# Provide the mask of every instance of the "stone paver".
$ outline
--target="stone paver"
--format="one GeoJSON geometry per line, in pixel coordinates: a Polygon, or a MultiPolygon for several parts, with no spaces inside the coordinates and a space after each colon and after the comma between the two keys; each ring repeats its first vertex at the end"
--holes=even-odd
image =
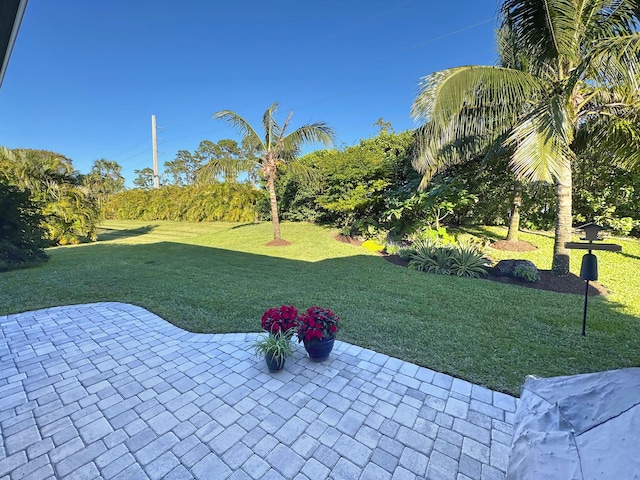
{"type": "Polygon", "coordinates": [[[288,362],[283,372],[269,374],[263,360],[253,357],[252,346],[257,334],[204,335],[185,332],[140,307],[116,302],[53,308],[0,317],[0,476],[4,479],[30,478],[187,479],[391,479],[428,478],[433,479],[504,478],[517,398],[337,340],[328,362],[310,363],[301,347],[288,362]]]}

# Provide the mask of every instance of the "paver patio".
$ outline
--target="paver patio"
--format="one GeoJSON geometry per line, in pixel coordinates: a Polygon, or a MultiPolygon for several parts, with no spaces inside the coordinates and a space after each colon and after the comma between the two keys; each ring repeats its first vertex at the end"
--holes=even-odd
{"type": "Polygon", "coordinates": [[[194,334],[183,331],[140,307],[115,302],[53,308],[0,317],[0,479],[94,478],[125,479],[373,479],[493,480],[505,478],[516,398],[338,340],[328,361],[320,364],[309,361],[302,347],[287,361],[284,372],[269,374],[263,360],[253,357],[252,345],[257,334],[194,334]]]}

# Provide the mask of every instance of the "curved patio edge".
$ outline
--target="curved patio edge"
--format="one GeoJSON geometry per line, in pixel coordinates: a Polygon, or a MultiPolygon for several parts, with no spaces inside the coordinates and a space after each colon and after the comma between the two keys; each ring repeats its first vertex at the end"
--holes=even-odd
{"type": "Polygon", "coordinates": [[[281,373],[269,374],[263,360],[255,358],[250,347],[258,333],[200,334],[187,332],[139,306],[114,302],[61,306],[0,317],[0,477],[19,478],[195,478],[346,479],[438,478],[463,480],[470,478],[505,478],[517,398],[338,340],[328,361],[314,364],[299,347],[281,373]]]}

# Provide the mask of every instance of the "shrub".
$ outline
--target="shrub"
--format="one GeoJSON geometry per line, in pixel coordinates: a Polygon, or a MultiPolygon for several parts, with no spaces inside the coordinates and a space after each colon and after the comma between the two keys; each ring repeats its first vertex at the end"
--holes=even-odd
{"type": "Polygon", "coordinates": [[[373,239],[368,239],[362,243],[362,247],[374,252],[380,252],[384,250],[386,248],[378,243],[373,239]]]}
{"type": "Polygon", "coordinates": [[[387,254],[392,255],[400,254],[399,253],[400,249],[401,249],[400,245],[394,242],[388,242],[384,248],[387,254]]]}
{"type": "Polygon", "coordinates": [[[526,264],[518,264],[513,268],[512,273],[512,277],[523,280],[531,283],[535,283],[540,279],[538,269],[534,266],[526,264]]]}
{"type": "Polygon", "coordinates": [[[42,217],[37,206],[31,201],[29,193],[21,191],[17,188],[0,183],[0,271],[8,270],[22,267],[47,260],[48,256],[43,251],[45,233],[41,225],[42,217]]]}
{"type": "Polygon", "coordinates": [[[453,244],[457,241],[455,235],[447,233],[446,227],[440,227],[436,229],[428,228],[422,229],[416,232],[411,236],[414,241],[424,240],[428,240],[442,244],[453,244]]]}
{"type": "Polygon", "coordinates": [[[202,222],[219,221],[242,222],[254,221],[258,214],[258,204],[261,197],[264,193],[247,184],[221,183],[201,186],[168,186],[152,190],[133,189],[110,196],[105,205],[104,210],[105,217],[109,219],[128,220],[164,220],[202,222]]]}

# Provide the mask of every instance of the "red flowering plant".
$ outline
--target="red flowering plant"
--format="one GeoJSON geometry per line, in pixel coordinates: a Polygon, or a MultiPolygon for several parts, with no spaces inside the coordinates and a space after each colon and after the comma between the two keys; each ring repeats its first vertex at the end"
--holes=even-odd
{"type": "Polygon", "coordinates": [[[293,335],[294,330],[297,326],[298,310],[293,306],[282,305],[282,306],[276,308],[272,308],[265,311],[261,319],[261,327],[272,335],[279,336],[282,332],[290,336],[293,335]]]}
{"type": "Polygon", "coordinates": [[[341,318],[329,309],[325,309],[317,306],[312,306],[303,314],[298,317],[298,342],[309,342],[315,339],[320,340],[323,338],[334,338],[338,330],[338,323],[341,318]]]}

